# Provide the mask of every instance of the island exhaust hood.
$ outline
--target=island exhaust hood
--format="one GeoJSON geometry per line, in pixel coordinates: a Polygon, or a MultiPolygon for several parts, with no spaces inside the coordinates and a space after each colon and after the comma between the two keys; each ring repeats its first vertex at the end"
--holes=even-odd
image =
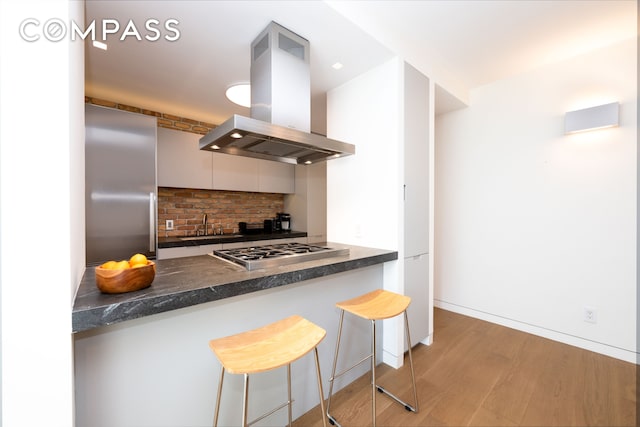
{"type": "Polygon", "coordinates": [[[354,154],[356,146],[310,132],[310,87],[309,42],[305,39],[272,21],[254,41],[251,46],[251,107],[250,118],[234,115],[201,138],[199,142],[199,149],[230,154],[295,164],[308,164],[354,154]]]}

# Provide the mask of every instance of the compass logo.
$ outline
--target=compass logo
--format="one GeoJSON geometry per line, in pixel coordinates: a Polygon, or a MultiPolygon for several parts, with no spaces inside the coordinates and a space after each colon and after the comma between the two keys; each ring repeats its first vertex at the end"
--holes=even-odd
{"type": "Polygon", "coordinates": [[[35,42],[43,38],[52,42],[58,42],[69,36],[72,41],[79,39],[84,40],[88,38],[93,41],[106,41],[110,38],[117,37],[121,42],[133,37],[139,41],[146,40],[152,42],[162,39],[172,42],[178,40],[181,34],[178,28],[179,22],[176,18],[163,21],[153,18],[147,19],[140,28],[134,21],[130,19],[123,27],[117,19],[104,19],[97,22],[93,20],[84,28],[72,20],[68,24],[60,18],[52,18],[42,23],[36,18],[27,18],[22,21],[19,27],[19,32],[22,39],[29,42],[35,42]]]}

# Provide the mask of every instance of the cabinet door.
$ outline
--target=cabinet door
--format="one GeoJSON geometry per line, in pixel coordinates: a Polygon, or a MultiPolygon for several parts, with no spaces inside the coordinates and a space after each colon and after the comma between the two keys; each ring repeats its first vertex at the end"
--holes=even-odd
{"type": "Polygon", "coordinates": [[[213,157],[213,188],[219,190],[242,191],[256,192],[259,191],[258,176],[259,169],[258,164],[259,160],[254,158],[236,156],[219,153],[212,153],[213,157]]]}
{"type": "Polygon", "coordinates": [[[265,160],[259,160],[259,191],[261,192],[280,193],[291,194],[295,192],[295,166],[296,165],[265,160]]]}
{"type": "Polygon", "coordinates": [[[218,250],[222,249],[222,244],[211,244],[209,245],[190,246],[182,247],[168,248],[164,248],[158,249],[157,259],[165,259],[186,257],[204,255],[212,253],[214,250],[218,250]]]}
{"type": "Polygon", "coordinates": [[[223,243],[222,246],[223,249],[234,249],[248,247],[262,246],[275,244],[294,243],[307,243],[307,237],[297,237],[295,238],[273,239],[254,241],[235,242],[229,243],[223,243]]]}
{"type": "Polygon", "coordinates": [[[405,295],[411,297],[411,303],[407,310],[410,326],[410,335],[411,341],[414,346],[421,341],[427,338],[429,334],[429,260],[428,253],[410,257],[404,259],[405,289],[404,288],[405,295]]]}
{"type": "Polygon", "coordinates": [[[428,78],[409,65],[405,63],[405,119],[405,149],[404,160],[405,168],[404,179],[405,185],[404,190],[405,250],[405,257],[426,253],[429,251],[429,83],[428,78]]]}
{"type": "Polygon", "coordinates": [[[171,129],[158,128],[157,139],[157,166],[158,186],[165,187],[212,189],[212,167],[213,153],[199,149],[199,143],[200,135],[171,129]]]}

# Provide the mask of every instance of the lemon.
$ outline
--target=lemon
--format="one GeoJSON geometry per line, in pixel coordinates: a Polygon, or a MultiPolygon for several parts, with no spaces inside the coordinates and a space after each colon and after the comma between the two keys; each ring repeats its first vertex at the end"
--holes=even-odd
{"type": "Polygon", "coordinates": [[[128,262],[129,262],[130,267],[137,267],[146,266],[147,264],[147,258],[144,254],[137,253],[130,258],[128,262]]]}
{"type": "Polygon", "coordinates": [[[124,260],[117,262],[114,268],[113,269],[121,270],[130,268],[129,262],[127,260],[124,260]]]}
{"type": "Polygon", "coordinates": [[[100,267],[106,269],[114,269],[117,264],[117,262],[112,260],[101,265],[100,267]]]}

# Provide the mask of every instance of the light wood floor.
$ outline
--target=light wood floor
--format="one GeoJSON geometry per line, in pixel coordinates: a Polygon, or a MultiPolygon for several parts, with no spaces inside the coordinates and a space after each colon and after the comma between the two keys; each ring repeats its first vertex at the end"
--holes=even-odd
{"type": "MultiPolygon", "coordinates": [[[[414,348],[413,355],[419,399],[419,413],[409,412],[386,396],[378,393],[377,404],[377,426],[636,426],[636,365],[525,333],[436,308],[434,315],[434,344],[428,347],[420,344],[414,348]]],[[[331,414],[344,426],[371,425],[371,394],[369,375],[365,375],[335,395],[332,401],[331,414]]],[[[412,398],[407,356],[404,365],[399,371],[382,364],[378,371],[378,383],[411,404],[412,398]]],[[[293,422],[295,427],[322,426],[318,406],[293,422]]]]}

